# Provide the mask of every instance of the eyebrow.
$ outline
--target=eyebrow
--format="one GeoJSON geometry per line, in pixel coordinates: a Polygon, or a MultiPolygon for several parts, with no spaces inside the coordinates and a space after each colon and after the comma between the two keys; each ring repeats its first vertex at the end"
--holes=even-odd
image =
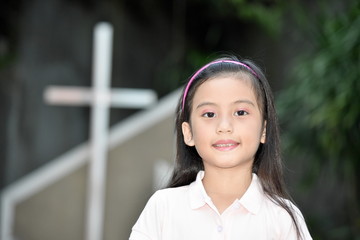
{"type": "Polygon", "coordinates": [[[254,107],[256,107],[255,103],[252,102],[252,101],[244,99],[240,100],[238,100],[233,103],[236,104],[243,103],[251,105],[254,107]]]}
{"type": "MultiPolygon", "coordinates": [[[[238,100],[234,102],[233,101],[233,105],[238,104],[246,104],[250,105],[254,107],[256,107],[256,106],[252,101],[245,99],[241,99],[239,100],[238,100]]],[[[196,109],[200,108],[204,106],[214,106],[218,105],[212,102],[204,102],[197,105],[196,109]]]]}
{"type": "Polygon", "coordinates": [[[200,108],[204,106],[216,106],[216,104],[211,102],[202,102],[204,103],[199,103],[201,104],[197,105],[196,109],[200,108]]]}

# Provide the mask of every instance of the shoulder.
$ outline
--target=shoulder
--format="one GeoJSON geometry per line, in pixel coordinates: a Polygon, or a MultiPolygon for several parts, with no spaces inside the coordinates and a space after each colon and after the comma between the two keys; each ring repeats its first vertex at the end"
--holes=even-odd
{"type": "Polygon", "coordinates": [[[169,188],[158,190],[151,196],[148,202],[148,204],[161,203],[161,204],[168,203],[172,203],[181,200],[186,197],[188,190],[189,186],[183,186],[181,187],[169,188]]]}
{"type": "Polygon", "coordinates": [[[283,214],[288,212],[280,205],[280,201],[282,203],[290,209],[293,210],[299,211],[299,210],[290,200],[278,197],[278,202],[277,202],[266,195],[264,193],[264,207],[268,210],[276,214],[283,214]]]}
{"type": "Polygon", "coordinates": [[[188,186],[183,187],[171,188],[159,190],[154,193],[150,198],[137,221],[133,227],[130,239],[161,239],[162,234],[163,230],[163,226],[168,222],[167,220],[171,218],[173,211],[177,209],[182,209],[181,205],[186,194],[188,186]]]}
{"type": "Polygon", "coordinates": [[[288,210],[293,214],[296,219],[300,218],[304,218],[303,217],[298,207],[293,204],[290,200],[281,198],[278,198],[278,201],[276,201],[267,196],[264,196],[264,199],[262,207],[262,211],[266,212],[269,215],[278,220],[276,222],[284,224],[291,224],[292,222],[292,218],[290,214],[287,210],[288,210]]]}
{"type": "Polygon", "coordinates": [[[311,239],[308,229],[306,225],[305,220],[301,212],[297,206],[288,199],[279,198],[279,203],[278,203],[271,199],[267,197],[265,197],[264,205],[264,209],[272,220],[273,223],[276,227],[282,239],[297,239],[296,226],[295,228],[294,219],[295,220],[300,232],[304,239],[311,239]],[[293,214],[294,221],[289,212],[283,207],[286,207],[293,214]],[[281,201],[284,206],[279,205],[281,201]]]}
{"type": "Polygon", "coordinates": [[[184,186],[171,188],[167,188],[158,190],[153,194],[153,197],[164,198],[166,198],[170,197],[170,198],[174,197],[178,197],[183,195],[187,193],[189,186],[190,185],[188,185],[184,186]]]}

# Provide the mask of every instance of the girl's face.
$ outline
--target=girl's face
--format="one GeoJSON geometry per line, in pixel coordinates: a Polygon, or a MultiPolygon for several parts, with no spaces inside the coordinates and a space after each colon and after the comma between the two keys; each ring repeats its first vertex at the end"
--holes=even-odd
{"type": "Polygon", "coordinates": [[[194,146],[201,157],[204,164],[205,170],[212,168],[220,169],[231,168],[239,168],[251,170],[255,155],[260,143],[265,143],[265,123],[262,117],[250,80],[246,74],[238,76],[231,75],[215,77],[206,81],[198,87],[193,99],[190,121],[182,123],[182,129],[185,143],[190,146],[194,146]]]}

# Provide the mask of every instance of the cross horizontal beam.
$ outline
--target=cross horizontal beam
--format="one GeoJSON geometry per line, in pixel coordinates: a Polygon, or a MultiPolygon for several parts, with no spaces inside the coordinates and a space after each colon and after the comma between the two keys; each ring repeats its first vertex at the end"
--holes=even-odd
{"type": "MultiPolygon", "coordinates": [[[[104,91],[101,97],[104,104],[110,107],[119,108],[142,108],[150,106],[157,102],[157,96],[156,92],[150,89],[141,89],[119,88],[113,88],[110,90],[104,91]]],[[[87,106],[92,105],[94,100],[94,89],[87,87],[74,87],[54,86],[50,86],[45,89],[44,96],[45,100],[48,104],[55,105],[87,106]]]]}

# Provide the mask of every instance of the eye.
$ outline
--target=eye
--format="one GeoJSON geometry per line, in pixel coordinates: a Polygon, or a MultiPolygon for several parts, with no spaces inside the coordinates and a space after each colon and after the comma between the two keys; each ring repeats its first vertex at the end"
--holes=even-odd
{"type": "Polygon", "coordinates": [[[202,115],[202,116],[207,118],[211,118],[215,117],[215,113],[211,112],[207,112],[203,114],[202,115]]]}
{"type": "Polygon", "coordinates": [[[246,111],[244,110],[241,110],[237,111],[233,114],[236,116],[244,116],[250,114],[246,111]]]}

